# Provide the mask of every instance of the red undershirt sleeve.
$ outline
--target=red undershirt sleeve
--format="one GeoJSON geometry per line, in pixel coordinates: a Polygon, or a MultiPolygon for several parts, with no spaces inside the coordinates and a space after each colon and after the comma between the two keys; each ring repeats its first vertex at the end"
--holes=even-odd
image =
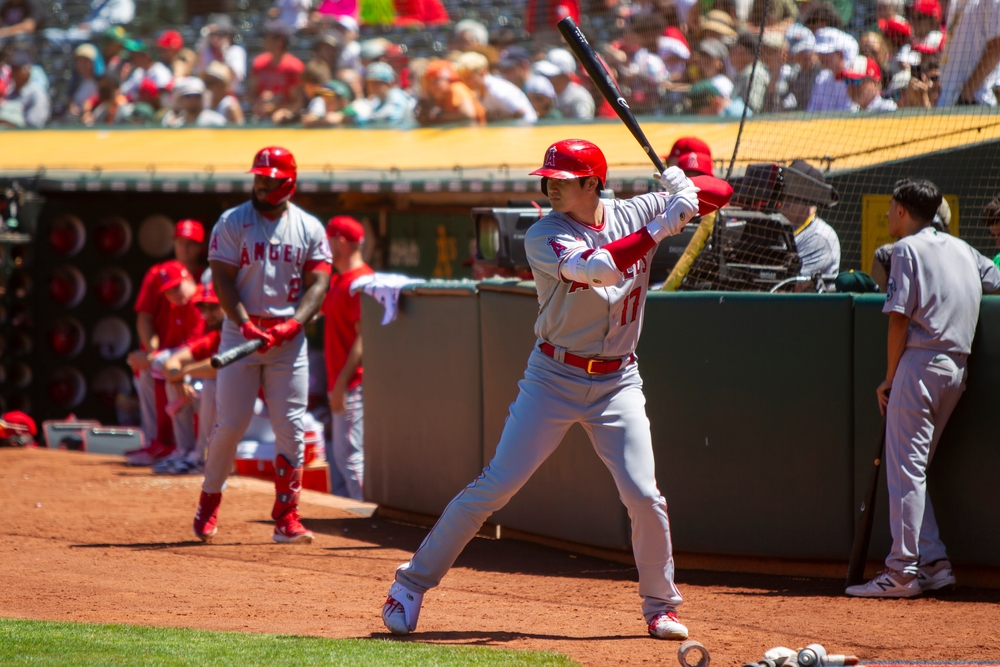
{"type": "Polygon", "coordinates": [[[657,244],[647,229],[644,227],[638,231],[601,247],[610,253],[617,268],[624,273],[641,259],[650,250],[657,244]]]}

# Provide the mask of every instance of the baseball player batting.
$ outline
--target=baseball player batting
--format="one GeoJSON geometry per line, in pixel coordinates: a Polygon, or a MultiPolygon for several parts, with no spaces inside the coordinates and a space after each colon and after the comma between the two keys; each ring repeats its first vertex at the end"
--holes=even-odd
{"type": "Polygon", "coordinates": [[[271,515],[275,522],[273,540],[285,543],[310,543],[314,535],[302,526],[297,508],[301,485],[304,445],[303,417],[307,407],[308,385],[307,345],[302,326],[314,316],[324,300],[330,281],[332,258],[324,227],[317,219],[289,202],[296,188],[296,163],[291,153],[282,147],[260,149],[253,161],[254,182],[251,201],[224,212],[212,231],[208,255],[216,293],[226,315],[219,346],[224,350],[254,339],[264,341],[257,352],[219,369],[217,377],[217,416],[205,467],[205,476],[194,524],[195,535],[205,542],[215,536],[221,493],[234,461],[236,446],[248,427],[259,388],[263,387],[275,436],[276,498],[271,515]]]}
{"type": "Polygon", "coordinates": [[[673,580],[674,567],[666,502],[657,487],[650,431],[634,349],[640,335],[652,256],[659,241],[682,230],[688,220],[699,213],[700,198],[711,199],[716,207],[733,192],[725,182],[707,183],[703,193],[675,166],[659,176],[667,191],[646,194],[627,200],[601,200],[598,195],[606,182],[607,162],[599,147],[587,141],[574,139],[557,142],[548,148],[543,167],[531,173],[542,177],[542,191],[548,195],[553,211],[530,227],[524,243],[537,288],[540,311],[534,328],[538,338],[493,458],[478,478],[453,499],[409,562],[399,566],[382,611],[383,622],[394,635],[415,631],[424,594],[439,583],[464,547],[491,514],[503,507],[558,445],[571,425],[580,422],[612,475],[631,519],[633,549],[639,573],[639,593],[649,634],[656,638],[683,639],[689,634],[675,612],[683,600],[673,580]]]}

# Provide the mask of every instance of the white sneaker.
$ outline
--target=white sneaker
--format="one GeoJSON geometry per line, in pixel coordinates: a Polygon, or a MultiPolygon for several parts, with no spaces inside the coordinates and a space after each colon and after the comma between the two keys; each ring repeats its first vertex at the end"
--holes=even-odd
{"type": "Polygon", "coordinates": [[[919,595],[922,591],[916,575],[908,575],[892,570],[886,570],[867,583],[848,587],[845,591],[847,595],[856,597],[883,598],[907,598],[919,595]]]}
{"type": "Polygon", "coordinates": [[[411,591],[398,582],[394,582],[389,590],[387,599],[382,608],[382,619],[387,629],[394,635],[407,635],[416,628],[422,602],[423,594],[411,591]]]}
{"type": "Polygon", "coordinates": [[[688,638],[688,628],[679,622],[676,612],[672,611],[667,611],[657,615],[649,622],[648,627],[649,634],[654,637],[662,639],[672,639],[677,640],[688,638]]]}
{"type": "Polygon", "coordinates": [[[954,586],[956,582],[951,563],[946,559],[942,559],[930,564],[919,567],[917,575],[917,580],[922,591],[932,591],[941,589],[948,586],[954,586]]]}

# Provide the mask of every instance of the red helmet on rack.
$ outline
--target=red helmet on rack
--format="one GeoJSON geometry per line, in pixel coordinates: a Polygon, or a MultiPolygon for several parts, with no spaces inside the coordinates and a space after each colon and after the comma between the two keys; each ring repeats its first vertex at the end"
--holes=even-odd
{"type": "MultiPolygon", "coordinates": [[[[590,177],[598,177],[600,184],[599,189],[603,189],[607,175],[607,161],[602,151],[594,144],[586,140],[574,139],[569,139],[553,143],[547,150],[543,167],[534,171],[529,175],[534,175],[561,180],[590,177]]],[[[544,179],[543,181],[543,193],[546,189],[544,179]]]]}
{"type": "Polygon", "coordinates": [[[256,155],[249,173],[279,179],[284,179],[283,183],[269,193],[266,198],[267,203],[275,206],[289,200],[295,191],[297,176],[297,167],[294,157],[286,148],[271,146],[261,149],[256,155]]]}

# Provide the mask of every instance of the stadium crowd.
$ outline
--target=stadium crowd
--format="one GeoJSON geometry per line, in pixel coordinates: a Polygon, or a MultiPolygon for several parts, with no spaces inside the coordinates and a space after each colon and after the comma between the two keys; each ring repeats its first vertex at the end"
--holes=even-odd
{"type": "Polygon", "coordinates": [[[501,16],[489,25],[467,17],[453,22],[441,0],[275,0],[255,24],[234,21],[230,13],[145,18],[154,0],[91,0],[83,20],[65,27],[46,26],[47,9],[39,0],[3,0],[0,6],[0,127],[132,124],[172,127],[299,123],[307,127],[374,124],[411,125],[517,123],[612,116],[571,53],[563,48],[554,23],[563,16],[574,16],[592,36],[634,112],[647,115],[695,114],[727,117],[774,112],[890,112],[902,107],[998,105],[994,88],[1000,81],[1000,5],[994,0],[980,2],[962,11],[943,0],[698,0],[528,0],[515,17],[501,16]],[[55,79],[39,58],[39,53],[64,53],[72,71],[55,79]],[[432,40],[412,49],[399,35],[428,30],[432,40]]]}

